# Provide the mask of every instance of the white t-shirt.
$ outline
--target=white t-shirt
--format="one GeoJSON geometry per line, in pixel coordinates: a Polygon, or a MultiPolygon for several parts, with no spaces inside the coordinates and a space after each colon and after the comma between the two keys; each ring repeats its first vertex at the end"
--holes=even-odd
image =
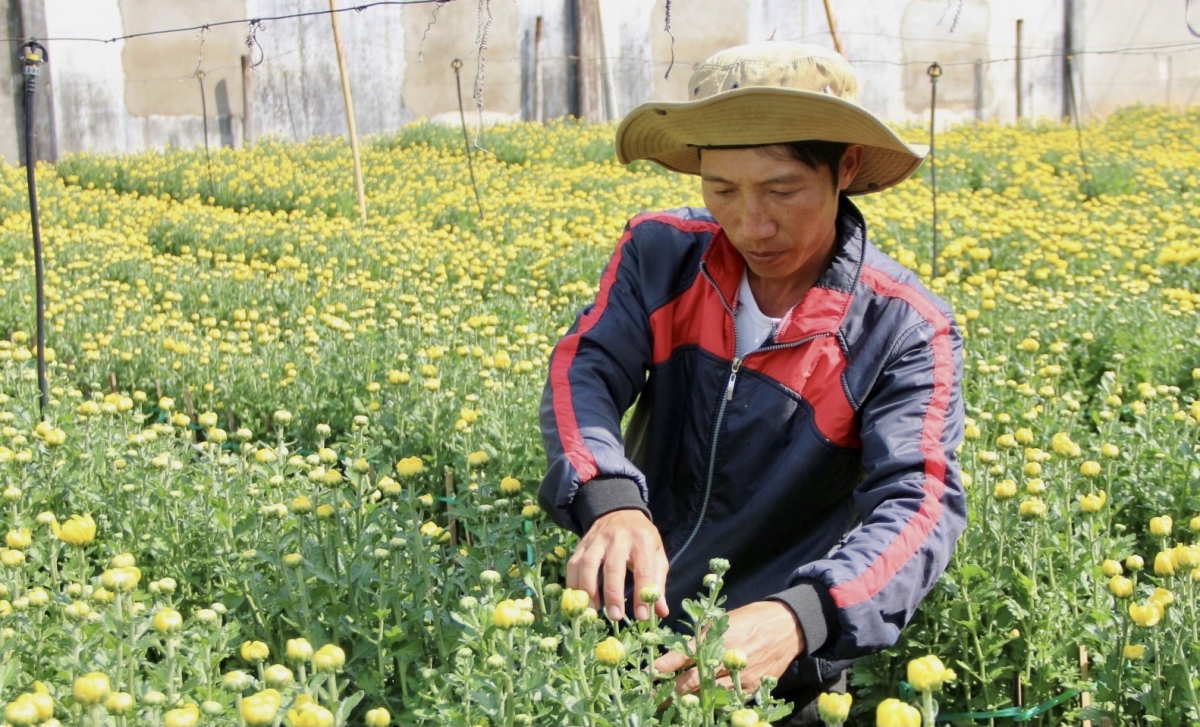
{"type": "Polygon", "coordinates": [[[735,315],[735,323],[737,338],[736,357],[741,358],[760,347],[775,331],[782,318],[767,316],[761,312],[753,295],[749,283],[747,274],[743,272],[738,295],[738,305],[735,315]]]}

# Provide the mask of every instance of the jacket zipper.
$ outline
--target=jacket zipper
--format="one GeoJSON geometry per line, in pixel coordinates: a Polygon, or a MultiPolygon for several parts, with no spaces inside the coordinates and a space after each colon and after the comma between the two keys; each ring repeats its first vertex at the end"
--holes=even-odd
{"type": "MultiPolygon", "coordinates": [[[[736,314],[702,261],[700,265],[702,273],[716,291],[726,312],[734,319],[734,356],[724,393],[720,401],[712,432],[708,466],[704,493],[699,514],[687,539],[675,554],[670,557],[668,565],[672,566],[695,539],[702,525],[711,496],[713,479],[715,475],[715,461],[720,428],[723,420],[728,402],[732,400],[738,373],[745,359],[737,356],[737,335],[736,314]]],[[[747,353],[746,357],[754,353],[770,351],[802,345],[818,338],[829,336],[829,332],[813,335],[797,341],[763,347],[747,353]]]]}

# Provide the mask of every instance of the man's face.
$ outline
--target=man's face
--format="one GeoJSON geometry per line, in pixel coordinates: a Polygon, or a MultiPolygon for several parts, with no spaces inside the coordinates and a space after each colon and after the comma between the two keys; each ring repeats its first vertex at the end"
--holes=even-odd
{"type": "Polygon", "coordinates": [[[851,183],[861,162],[862,146],[850,146],[838,168],[838,183],[835,187],[829,168],[815,169],[791,157],[780,147],[732,149],[704,149],[701,153],[702,192],[706,206],[746,262],[752,276],[781,283],[790,278],[814,277],[814,269],[824,266],[835,242],[839,192],[851,183]]]}

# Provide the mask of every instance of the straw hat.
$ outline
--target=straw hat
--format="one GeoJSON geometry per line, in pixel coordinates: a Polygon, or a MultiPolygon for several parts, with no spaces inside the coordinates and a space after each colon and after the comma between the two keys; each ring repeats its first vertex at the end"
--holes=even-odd
{"type": "Polygon", "coordinates": [[[768,145],[795,141],[816,140],[862,144],[865,148],[860,171],[846,194],[862,194],[886,189],[906,179],[919,167],[928,151],[927,146],[907,144],[884,123],[857,103],[858,83],[851,65],[839,54],[822,46],[780,41],[763,41],[723,50],[702,63],[692,75],[688,87],[691,101],[680,103],[646,103],[634,109],[618,127],[616,139],[617,157],[624,164],[646,158],[676,172],[700,174],[699,148],[768,145]]]}

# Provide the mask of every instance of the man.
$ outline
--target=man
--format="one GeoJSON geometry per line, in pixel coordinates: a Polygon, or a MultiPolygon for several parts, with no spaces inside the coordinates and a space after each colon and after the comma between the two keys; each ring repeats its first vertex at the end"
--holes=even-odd
{"type": "MultiPolygon", "coordinates": [[[[818,46],[768,41],[722,51],[701,65],[688,83],[688,103],[649,103],[632,111],[617,130],[617,155],[623,163],[646,158],[674,171],[700,175],[705,208],[639,215],[631,221],[602,277],[598,295],[554,350],[542,410],[542,428],[550,467],[539,493],[546,511],[583,536],[568,564],[568,586],[585,590],[610,617],[648,618],[649,605],[626,602],[626,571],[632,571],[633,593],[655,584],[665,596],[653,606],[660,617],[678,617],[682,600],[699,592],[711,557],[732,563],[724,579],[730,621],[724,644],[748,652],[742,685],[752,689],[767,675],[781,679],[775,693],[797,702],[799,723],[816,718],[810,703],[822,691],[837,687],[842,670],[856,658],[891,645],[946,565],[967,515],[955,450],[962,436],[961,337],[949,308],[868,241],[863,218],[847,197],[893,187],[913,173],[928,150],[908,145],[856,102],[857,80],[844,58],[818,46]],[[619,428],[625,412],[637,402],[624,439],[619,428]]],[[[655,666],[676,676],[677,691],[695,690],[699,681],[679,654],[667,654],[655,666]]]]}

